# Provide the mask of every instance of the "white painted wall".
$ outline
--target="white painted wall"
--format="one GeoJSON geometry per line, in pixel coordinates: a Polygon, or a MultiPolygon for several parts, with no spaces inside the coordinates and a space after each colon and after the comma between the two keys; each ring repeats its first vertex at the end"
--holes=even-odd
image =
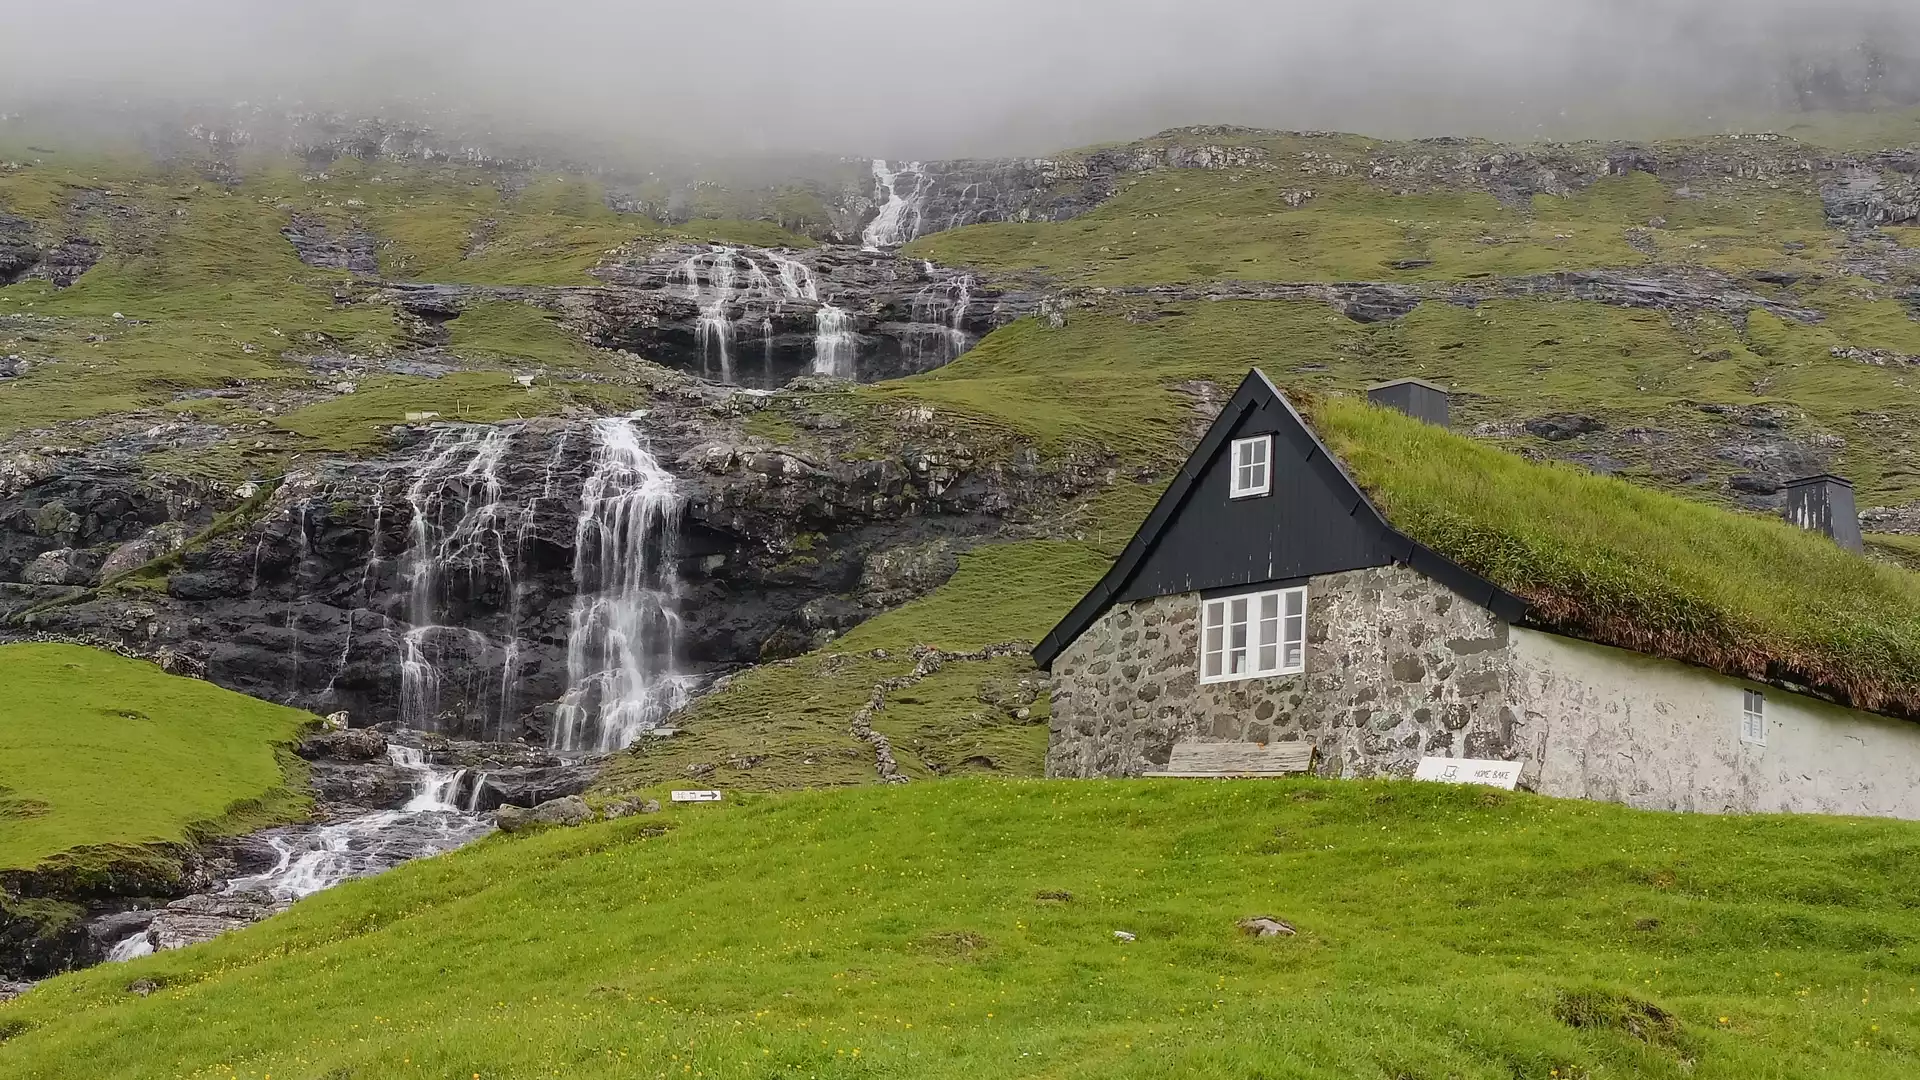
{"type": "Polygon", "coordinates": [[[1618,802],[1641,808],[1706,812],[1796,812],[1920,818],[1920,725],[1847,709],[1771,687],[1739,681],[1686,665],[1516,627],[1512,632],[1513,663],[1512,706],[1523,715],[1519,738],[1530,742],[1528,781],[1541,794],[1618,802]],[[1740,736],[1744,689],[1764,691],[1768,729],[1765,747],[1743,743],[1740,736]]]}

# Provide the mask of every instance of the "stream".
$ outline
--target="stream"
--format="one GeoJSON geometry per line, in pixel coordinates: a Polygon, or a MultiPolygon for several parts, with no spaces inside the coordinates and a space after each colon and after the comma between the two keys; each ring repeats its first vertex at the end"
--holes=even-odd
{"type": "Polygon", "coordinates": [[[263,845],[275,859],[269,868],[229,879],[213,890],[178,900],[159,910],[126,913],[116,918],[140,924],[111,946],[108,962],[129,960],[162,949],[183,947],[264,918],[309,895],[353,879],[373,875],[412,860],[449,852],[493,831],[492,815],[456,805],[463,770],[429,764],[419,749],[391,743],[387,749],[387,763],[415,774],[412,797],[403,808],[375,811],[331,822],[275,828],[248,838],[253,846],[263,845]]]}

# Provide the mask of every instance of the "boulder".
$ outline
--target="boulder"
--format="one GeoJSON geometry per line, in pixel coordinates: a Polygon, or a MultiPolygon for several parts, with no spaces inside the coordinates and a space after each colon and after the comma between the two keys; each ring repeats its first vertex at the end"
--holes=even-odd
{"type": "Polygon", "coordinates": [[[660,813],[661,807],[657,800],[632,797],[612,801],[604,806],[601,813],[602,819],[613,820],[638,815],[660,813]]]}
{"type": "Polygon", "coordinates": [[[1525,425],[1525,430],[1534,436],[1555,442],[1567,441],[1588,434],[1606,430],[1605,423],[1594,417],[1576,414],[1555,414],[1528,421],[1525,425]]]}
{"type": "Polygon", "coordinates": [[[88,583],[92,576],[89,566],[91,559],[86,552],[74,549],[58,549],[37,555],[26,568],[23,575],[26,583],[37,585],[83,585],[88,583]]]}
{"type": "Polygon", "coordinates": [[[210,940],[220,935],[266,919],[280,910],[281,905],[268,895],[259,893],[236,893],[229,895],[197,895],[173,902],[156,915],[148,929],[148,936],[157,951],[176,949],[210,940]]]}
{"type": "Polygon", "coordinates": [[[328,730],[306,737],[298,747],[298,755],[309,760],[323,759],[353,761],[372,761],[386,759],[388,744],[386,736],[373,728],[328,730]]]}
{"type": "Polygon", "coordinates": [[[1295,936],[1297,931],[1290,923],[1268,916],[1258,916],[1241,920],[1238,925],[1242,932],[1250,936],[1263,938],[1281,936],[1295,936]]]}
{"type": "Polygon", "coordinates": [[[575,826],[592,821],[595,815],[584,799],[576,795],[544,802],[531,810],[514,807],[502,807],[495,818],[500,831],[511,833],[540,825],[575,826]]]}
{"type": "Polygon", "coordinates": [[[135,569],[179,549],[187,539],[185,529],[177,523],[170,522],[151,529],[139,538],[120,545],[107,557],[99,572],[100,579],[104,581],[135,569]]]}

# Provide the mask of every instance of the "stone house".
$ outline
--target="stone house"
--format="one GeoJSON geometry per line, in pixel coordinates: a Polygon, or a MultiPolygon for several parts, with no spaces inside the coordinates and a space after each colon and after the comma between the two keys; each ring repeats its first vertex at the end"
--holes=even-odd
{"type": "MultiPolygon", "coordinates": [[[[1034,651],[1054,683],[1048,771],[1054,777],[1128,777],[1162,769],[1176,742],[1311,743],[1315,772],[1328,777],[1410,776],[1424,757],[1518,762],[1521,787],[1549,795],[1607,800],[1644,808],[1715,812],[1811,812],[1920,817],[1920,724],[1842,707],[1772,685],[1744,681],[1686,664],[1526,628],[1527,603],[1392,527],[1272,382],[1255,370],[1235,394],[1112,570],[1034,651]]],[[[1405,380],[1376,390],[1375,401],[1444,425],[1444,392],[1405,380]]]]}

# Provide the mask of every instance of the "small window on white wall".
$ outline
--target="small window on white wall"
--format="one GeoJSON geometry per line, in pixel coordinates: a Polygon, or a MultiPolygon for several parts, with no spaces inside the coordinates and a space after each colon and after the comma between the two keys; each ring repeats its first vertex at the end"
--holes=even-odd
{"type": "Polygon", "coordinates": [[[1264,435],[1258,437],[1235,440],[1232,446],[1233,468],[1231,497],[1236,499],[1268,495],[1271,490],[1272,435],[1264,435]]]}
{"type": "Polygon", "coordinates": [[[1306,607],[1307,589],[1297,588],[1202,601],[1201,682],[1223,682],[1295,674],[1305,670],[1306,607]]]}
{"type": "Polygon", "coordinates": [[[1741,724],[1741,738],[1743,742],[1763,746],[1767,744],[1767,724],[1765,714],[1765,698],[1762,692],[1749,689],[1744,692],[1744,703],[1741,724]]]}

